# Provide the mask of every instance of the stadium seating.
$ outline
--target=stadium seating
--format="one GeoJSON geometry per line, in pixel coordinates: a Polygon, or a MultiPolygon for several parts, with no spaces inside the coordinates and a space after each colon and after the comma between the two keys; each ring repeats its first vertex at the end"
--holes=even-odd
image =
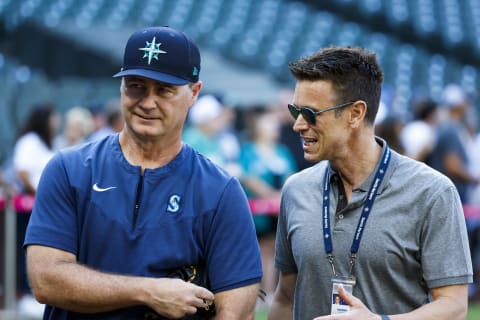
{"type": "MultiPolygon", "coordinates": [[[[27,22],[33,22],[53,33],[66,23],[75,24],[77,33],[83,29],[118,30],[127,26],[134,28],[147,25],[168,25],[184,30],[202,45],[218,52],[225,57],[249,68],[261,70],[270,75],[280,83],[291,84],[293,80],[286,66],[288,62],[311,53],[319,48],[333,44],[364,46],[376,52],[385,71],[385,83],[396,91],[391,107],[396,110],[408,110],[411,99],[419,92],[436,97],[447,83],[454,82],[462,84],[476,101],[480,85],[476,66],[480,65],[480,2],[476,0],[322,0],[300,1],[276,0],[206,0],[202,1],[186,0],[171,1],[163,0],[146,0],[142,1],[126,0],[111,1],[103,0],[2,0],[0,4],[0,22],[8,32],[27,22]]],[[[99,39],[93,39],[87,50],[95,50],[99,39]]]]}

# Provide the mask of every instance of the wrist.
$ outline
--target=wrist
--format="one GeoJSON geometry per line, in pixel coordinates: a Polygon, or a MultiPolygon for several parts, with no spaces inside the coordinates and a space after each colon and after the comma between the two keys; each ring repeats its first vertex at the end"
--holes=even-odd
{"type": "Polygon", "coordinates": [[[133,296],[133,298],[136,304],[145,305],[150,305],[152,300],[154,288],[152,287],[153,283],[152,279],[147,277],[140,277],[135,279],[135,285],[134,283],[135,288],[133,296]]]}

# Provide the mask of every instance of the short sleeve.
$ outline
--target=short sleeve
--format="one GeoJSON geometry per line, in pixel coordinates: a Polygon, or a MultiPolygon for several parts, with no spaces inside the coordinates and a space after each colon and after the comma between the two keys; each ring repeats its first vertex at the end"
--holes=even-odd
{"type": "Polygon", "coordinates": [[[297,272],[297,268],[296,266],[288,237],[288,222],[286,214],[286,202],[287,202],[285,194],[289,194],[285,191],[288,186],[288,184],[284,187],[284,191],[282,194],[279,217],[278,218],[277,229],[275,247],[275,264],[276,268],[286,273],[297,272]]]}
{"type": "Polygon", "coordinates": [[[42,174],[37,192],[35,197],[35,201],[32,213],[27,230],[24,246],[35,244],[40,245],[48,246],[67,251],[76,254],[77,252],[77,234],[76,215],[74,193],[70,186],[63,162],[61,153],[59,153],[48,163],[42,174]]]}
{"type": "Polygon", "coordinates": [[[211,288],[213,292],[218,292],[260,282],[262,273],[260,253],[252,217],[245,194],[237,179],[231,178],[224,191],[221,197],[211,224],[209,227],[209,235],[207,238],[207,254],[206,258],[210,281],[211,288]]]}
{"type": "Polygon", "coordinates": [[[428,215],[422,227],[421,236],[421,256],[423,268],[424,278],[427,283],[428,287],[433,288],[447,285],[464,284],[473,281],[473,276],[468,237],[467,234],[465,220],[460,199],[456,190],[452,184],[446,188],[442,188],[434,195],[435,199],[428,215]]]}

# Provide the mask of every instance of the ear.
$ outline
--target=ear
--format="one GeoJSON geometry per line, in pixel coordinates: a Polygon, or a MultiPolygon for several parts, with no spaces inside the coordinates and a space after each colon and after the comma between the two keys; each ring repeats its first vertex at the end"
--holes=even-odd
{"type": "Polygon", "coordinates": [[[349,123],[352,128],[356,128],[360,126],[363,122],[366,115],[367,109],[367,105],[365,101],[361,100],[358,100],[352,104],[352,106],[348,109],[349,111],[349,120],[348,118],[349,123]]]}
{"type": "Polygon", "coordinates": [[[202,86],[203,85],[201,81],[199,81],[197,82],[192,84],[191,87],[193,97],[194,101],[195,102],[198,97],[199,94],[201,90],[202,86]]]}
{"type": "Polygon", "coordinates": [[[190,83],[188,86],[190,87],[191,93],[192,94],[191,97],[189,109],[194,105],[197,100],[198,97],[202,87],[202,83],[203,82],[199,81],[195,83],[190,83]]]}

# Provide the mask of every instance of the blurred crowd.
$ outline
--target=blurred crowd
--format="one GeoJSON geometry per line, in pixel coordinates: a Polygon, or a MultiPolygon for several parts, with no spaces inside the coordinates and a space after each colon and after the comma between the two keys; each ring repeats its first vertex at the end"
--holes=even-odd
{"type": "Polygon", "coordinates": [[[472,259],[474,270],[474,279],[475,283],[470,286],[469,293],[471,300],[480,301],[480,286],[478,281],[480,274],[480,132],[478,108],[475,108],[469,95],[458,84],[449,84],[444,89],[441,97],[426,97],[413,101],[411,108],[410,118],[406,119],[387,112],[385,116],[377,120],[376,129],[376,134],[384,138],[394,150],[400,153],[424,163],[443,173],[453,181],[459,193],[464,209],[469,236],[472,259]]]}
{"type": "MultiPolygon", "coordinates": [[[[43,307],[32,296],[26,273],[25,257],[23,253],[23,241],[33,205],[36,191],[43,169],[57,150],[99,139],[113,133],[118,132],[124,127],[118,100],[107,101],[104,106],[94,106],[90,107],[74,106],[63,115],[59,114],[54,103],[48,102],[33,105],[19,130],[15,144],[10,156],[3,165],[0,173],[0,214],[6,209],[7,202],[11,204],[16,214],[16,285],[17,307],[19,315],[25,317],[41,318],[43,307]]],[[[4,254],[3,238],[0,242],[0,254],[4,254]]],[[[0,218],[4,219],[5,215],[1,214],[0,218]]]]}
{"type": "MultiPolygon", "coordinates": [[[[276,223],[282,185],[290,175],[311,165],[304,160],[300,137],[292,131],[293,121],[286,106],[292,101],[292,91],[286,90],[278,93],[278,99],[270,105],[237,106],[224,95],[212,93],[202,95],[191,109],[183,135],[184,141],[232,174],[239,178],[251,203],[254,221],[261,250],[264,276],[261,284],[267,295],[264,302],[260,302],[259,308],[267,308],[276,285],[277,275],[273,264],[276,223]]],[[[469,293],[472,299],[480,299],[480,291],[477,278],[480,274],[480,130],[478,110],[473,106],[470,98],[458,84],[447,85],[441,97],[425,97],[414,100],[410,109],[400,116],[392,111],[385,105],[376,122],[376,134],[387,141],[390,147],[404,155],[425,163],[450,177],[457,188],[464,205],[468,209],[467,222],[477,285],[472,285],[469,293]]],[[[0,209],[5,209],[6,203],[11,203],[17,214],[17,282],[18,312],[35,317],[43,309],[31,295],[25,272],[25,263],[22,246],[37,187],[43,168],[56,151],[60,149],[97,140],[121,130],[123,126],[119,101],[111,100],[100,106],[73,106],[64,114],[59,114],[52,102],[33,106],[19,133],[11,156],[0,170],[0,209]]]]}

